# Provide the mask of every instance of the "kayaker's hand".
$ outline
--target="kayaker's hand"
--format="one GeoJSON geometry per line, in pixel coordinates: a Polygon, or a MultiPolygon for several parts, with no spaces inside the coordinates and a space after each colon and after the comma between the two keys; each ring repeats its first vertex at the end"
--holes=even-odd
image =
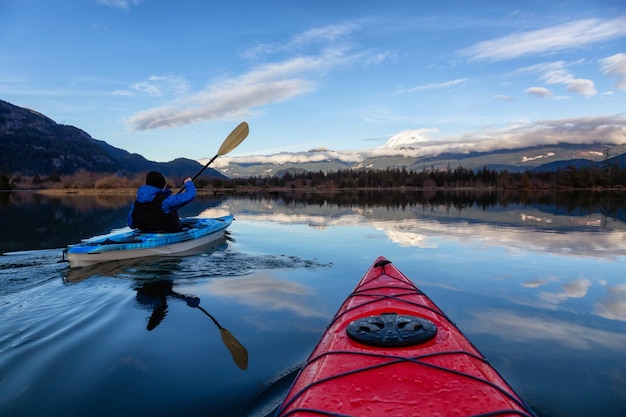
{"type": "Polygon", "coordinates": [[[185,183],[190,182],[193,180],[189,177],[185,179],[184,182],[185,183]]]}

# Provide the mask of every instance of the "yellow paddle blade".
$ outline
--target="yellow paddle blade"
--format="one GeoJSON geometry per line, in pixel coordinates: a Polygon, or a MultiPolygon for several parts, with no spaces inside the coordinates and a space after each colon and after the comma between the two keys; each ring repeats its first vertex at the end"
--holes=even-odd
{"type": "Polygon", "coordinates": [[[234,361],[239,368],[246,371],[248,364],[248,353],[246,348],[225,328],[221,328],[220,331],[222,340],[230,352],[234,361]]]}
{"type": "Polygon", "coordinates": [[[222,145],[217,152],[217,156],[225,155],[231,151],[239,145],[248,135],[249,131],[249,127],[246,122],[242,122],[231,132],[225,140],[222,145]]]}

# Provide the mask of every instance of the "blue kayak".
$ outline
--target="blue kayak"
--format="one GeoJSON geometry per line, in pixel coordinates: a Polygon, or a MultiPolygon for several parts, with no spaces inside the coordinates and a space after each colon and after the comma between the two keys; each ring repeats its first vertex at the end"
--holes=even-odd
{"type": "Polygon", "coordinates": [[[142,232],[128,228],[128,227],[114,231],[106,235],[92,237],[74,245],[70,245],[63,251],[70,263],[70,267],[82,267],[104,262],[154,256],[178,256],[193,252],[222,237],[234,219],[233,214],[216,218],[201,218],[195,217],[182,219],[183,230],[179,232],[142,232]]]}

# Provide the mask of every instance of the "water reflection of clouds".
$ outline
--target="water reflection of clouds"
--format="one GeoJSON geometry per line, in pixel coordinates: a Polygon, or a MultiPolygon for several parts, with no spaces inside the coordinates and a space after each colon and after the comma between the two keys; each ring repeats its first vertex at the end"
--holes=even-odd
{"type": "Polygon", "coordinates": [[[461,241],[465,243],[470,242],[474,245],[478,243],[487,247],[504,247],[512,253],[534,252],[547,253],[569,256],[590,256],[610,259],[626,255],[626,248],[622,243],[626,238],[626,233],[622,231],[602,232],[577,232],[559,233],[520,228],[504,227],[495,225],[479,224],[464,222],[445,223],[433,221],[415,220],[410,221],[379,223],[374,226],[380,228],[395,242],[399,235],[404,238],[403,244],[410,245],[409,236],[419,236],[417,241],[423,244],[434,236],[461,241]],[[401,235],[396,234],[397,229],[403,230],[401,235]]]}
{"type": "Polygon", "coordinates": [[[308,297],[311,301],[315,295],[311,288],[296,282],[280,280],[264,274],[258,274],[241,278],[221,279],[212,281],[205,286],[215,296],[235,298],[239,303],[263,310],[287,310],[304,317],[327,317],[314,307],[314,305],[306,300],[308,297]]]}
{"type": "Polygon", "coordinates": [[[548,280],[546,279],[539,278],[531,280],[522,283],[521,285],[524,287],[529,288],[538,288],[547,284],[548,280]]]}
{"type": "MultiPolygon", "coordinates": [[[[579,278],[570,281],[561,285],[559,290],[555,292],[543,291],[538,292],[537,297],[539,301],[532,304],[535,306],[552,310],[558,309],[561,304],[570,299],[581,299],[589,296],[590,289],[595,284],[603,287],[609,295],[595,302],[594,307],[594,313],[601,317],[612,320],[626,321],[626,284],[618,284],[614,286],[609,286],[606,281],[602,280],[595,282],[586,278],[579,278]]],[[[547,285],[553,282],[559,281],[559,278],[552,276],[546,279],[537,279],[525,282],[521,284],[524,288],[539,288],[547,285]]]]}
{"type": "Polygon", "coordinates": [[[521,213],[520,216],[520,220],[524,222],[526,222],[530,221],[540,223],[549,224],[553,223],[553,219],[543,216],[538,216],[521,213]]]}
{"type": "MultiPolygon", "coordinates": [[[[439,244],[432,239],[436,237],[465,242],[470,242],[475,246],[477,242],[486,247],[504,247],[514,255],[529,252],[550,253],[564,256],[591,257],[610,259],[626,255],[626,248],[623,244],[626,239],[626,231],[601,229],[594,227],[589,230],[590,223],[597,227],[597,219],[580,218],[572,218],[567,222],[572,228],[565,230],[525,228],[523,224],[518,226],[493,224],[482,222],[470,222],[466,220],[441,220],[430,218],[418,218],[399,220],[380,220],[367,218],[355,213],[337,216],[324,215],[294,214],[282,212],[268,214],[256,213],[248,215],[244,213],[235,215],[239,219],[257,222],[264,221],[282,224],[303,224],[315,227],[346,226],[370,226],[382,231],[394,242],[402,246],[411,246],[423,248],[436,248],[439,244]],[[585,230],[574,230],[575,225],[585,230]]],[[[547,223],[544,218],[541,223],[547,223]]]]}
{"type": "Polygon", "coordinates": [[[602,227],[606,220],[600,213],[595,213],[584,216],[556,216],[552,217],[543,215],[536,215],[525,213],[520,213],[519,218],[522,223],[532,224],[533,223],[545,226],[549,226],[557,223],[561,227],[565,227],[570,226],[570,227],[597,228],[602,227]]]}
{"type": "Polygon", "coordinates": [[[600,347],[617,351],[623,351],[626,347],[626,335],[576,324],[571,322],[537,317],[521,316],[509,311],[491,309],[486,311],[476,312],[471,314],[472,319],[463,325],[463,330],[474,333],[488,334],[518,343],[541,342],[549,341],[563,345],[570,349],[585,350],[593,350],[600,347]]]}
{"type": "Polygon", "coordinates": [[[212,218],[225,216],[231,214],[232,214],[228,207],[225,204],[224,206],[216,207],[209,208],[204,210],[199,214],[198,213],[197,217],[204,218],[212,218]]]}
{"type": "MultiPolygon", "coordinates": [[[[471,247],[504,248],[512,255],[554,255],[579,258],[590,257],[597,259],[615,260],[626,255],[626,230],[602,228],[603,222],[601,215],[577,216],[564,216],[527,212],[496,213],[498,221],[471,221],[466,218],[446,217],[430,217],[387,220],[378,217],[370,210],[354,208],[339,211],[330,209],[328,213],[318,214],[291,212],[282,207],[280,212],[262,213],[252,210],[249,215],[245,211],[235,216],[242,221],[278,223],[288,225],[331,226],[366,226],[382,231],[390,240],[400,246],[432,249],[440,247],[447,241],[459,242],[471,247]],[[507,221],[512,217],[518,219],[516,223],[507,221]],[[541,225],[540,229],[532,225],[541,225]]],[[[584,278],[576,279],[561,285],[558,290],[550,291],[549,286],[557,285],[562,279],[556,276],[533,278],[520,284],[526,288],[540,288],[532,305],[553,310],[561,307],[565,300],[587,298],[592,284],[603,285],[609,294],[603,299],[595,302],[594,310],[596,314],[607,319],[626,321],[626,289],[620,286],[608,287],[606,282],[584,278]]]]}
{"type": "Polygon", "coordinates": [[[438,244],[430,239],[427,235],[403,230],[388,229],[384,230],[385,234],[389,237],[390,240],[396,243],[401,246],[408,247],[418,247],[423,249],[430,248],[437,248],[438,244]]]}
{"type": "Polygon", "coordinates": [[[562,291],[556,293],[544,292],[539,292],[539,297],[550,305],[553,304],[557,304],[567,299],[574,298],[584,298],[587,294],[590,287],[592,285],[591,280],[583,278],[584,279],[575,279],[568,283],[561,285],[562,291]]]}
{"type": "Polygon", "coordinates": [[[601,299],[596,305],[595,311],[599,315],[605,318],[615,320],[626,321],[626,284],[622,284],[615,286],[606,288],[609,294],[606,298],[601,299]]]}

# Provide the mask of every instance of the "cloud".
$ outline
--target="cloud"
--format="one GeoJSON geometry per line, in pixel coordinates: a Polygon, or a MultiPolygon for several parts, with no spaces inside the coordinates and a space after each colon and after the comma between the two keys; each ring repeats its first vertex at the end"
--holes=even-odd
{"type": "Polygon", "coordinates": [[[552,96],[552,92],[548,89],[543,87],[531,87],[527,89],[526,88],[525,92],[530,95],[541,98],[550,97],[552,96]]]}
{"type": "Polygon", "coordinates": [[[300,53],[308,48],[314,48],[318,45],[323,46],[329,44],[343,44],[347,46],[347,42],[344,37],[359,29],[359,26],[353,23],[343,23],[314,28],[309,30],[295,36],[286,43],[259,43],[241,54],[244,58],[254,59],[275,53],[280,53],[296,51],[300,53]]]}
{"type": "Polygon", "coordinates": [[[545,62],[528,66],[523,67],[516,70],[511,73],[514,75],[520,74],[535,73],[544,73],[560,69],[565,67],[568,65],[563,61],[555,61],[551,62],[545,62]]]}
{"type": "Polygon", "coordinates": [[[151,75],[147,80],[136,83],[130,86],[129,89],[123,90],[115,90],[112,95],[133,97],[138,95],[143,96],[161,97],[166,94],[180,95],[185,94],[189,91],[189,85],[185,78],[172,74],[167,74],[163,75],[151,75]]]}
{"type": "Polygon", "coordinates": [[[396,94],[428,90],[448,88],[467,82],[468,81],[467,77],[462,79],[457,79],[445,82],[439,83],[434,83],[412,87],[411,88],[396,90],[396,94]]]}
{"type": "Polygon", "coordinates": [[[133,97],[134,95],[131,91],[125,90],[116,90],[111,93],[113,96],[128,97],[133,97]]]}
{"type": "Polygon", "coordinates": [[[626,54],[620,53],[600,60],[602,71],[606,74],[614,77],[618,79],[616,85],[617,89],[626,90],[626,54]]]}
{"type": "MultiPolygon", "coordinates": [[[[202,91],[179,99],[166,106],[154,108],[138,112],[130,116],[126,121],[132,131],[139,131],[151,129],[178,127],[202,121],[239,118],[251,116],[254,109],[287,100],[313,91],[316,85],[312,78],[323,74],[339,66],[356,60],[362,54],[352,53],[349,46],[342,44],[333,44],[324,47],[317,53],[302,55],[281,61],[263,64],[240,76],[217,81],[202,91]]],[[[291,41],[291,44],[302,44],[316,40],[334,40],[339,34],[346,33],[348,29],[329,30],[328,26],[325,30],[309,31],[291,41]]],[[[149,80],[149,82],[136,84],[130,88],[145,94],[157,95],[160,93],[159,85],[154,82],[163,80],[149,80]]]]}
{"type": "MultiPolygon", "coordinates": [[[[289,153],[280,153],[272,155],[245,156],[243,157],[231,157],[225,156],[218,159],[214,162],[214,167],[218,168],[228,166],[230,162],[237,163],[256,163],[260,164],[267,163],[281,164],[296,163],[321,162],[322,161],[335,160],[353,163],[360,162],[363,158],[358,152],[352,151],[334,151],[330,150],[316,151],[311,152],[289,153]]],[[[202,163],[203,159],[199,161],[202,163]]]]}
{"type": "Polygon", "coordinates": [[[568,91],[587,96],[594,96],[598,91],[595,89],[593,81],[586,79],[577,79],[570,73],[564,69],[560,68],[549,71],[544,74],[541,78],[548,84],[566,84],[568,91]]]}
{"type": "Polygon", "coordinates": [[[530,55],[543,54],[570,49],[578,49],[590,44],[602,41],[626,36],[626,16],[621,16],[610,20],[596,19],[587,19],[575,21],[548,28],[518,33],[495,39],[480,42],[468,48],[460,50],[458,54],[472,60],[502,61],[530,55]]]}
{"type": "Polygon", "coordinates": [[[583,144],[601,143],[620,144],[626,144],[626,117],[617,116],[605,116],[572,118],[538,121],[530,123],[517,124],[512,127],[499,130],[487,131],[462,135],[456,139],[471,144],[472,150],[485,152],[500,149],[515,149],[538,145],[553,145],[562,143],[583,144]]]}
{"type": "Polygon", "coordinates": [[[366,59],[365,64],[366,66],[375,65],[379,65],[387,61],[396,61],[397,57],[396,53],[390,51],[386,51],[374,55],[366,59]]]}
{"type": "Polygon", "coordinates": [[[597,94],[597,90],[595,88],[593,81],[586,79],[571,79],[570,81],[566,82],[568,91],[578,94],[586,96],[592,96],[597,94]]]}
{"type": "Polygon", "coordinates": [[[555,145],[563,143],[582,144],[604,143],[617,145],[626,143],[626,118],[618,115],[607,116],[572,118],[526,122],[516,122],[510,126],[496,130],[486,130],[471,132],[456,136],[441,136],[437,128],[426,128],[401,131],[388,140],[396,147],[383,146],[367,150],[284,153],[273,155],[259,156],[223,157],[216,161],[216,167],[224,167],[231,163],[263,163],[314,162],[333,159],[349,162],[360,162],[369,157],[399,155],[408,157],[435,156],[445,153],[487,152],[504,149],[520,149],[541,145],[555,145]],[[434,134],[438,135],[435,139],[434,134]]]}
{"type": "Polygon", "coordinates": [[[134,5],[138,5],[141,1],[142,0],[98,0],[98,4],[125,10],[129,8],[134,5]]]}
{"type": "Polygon", "coordinates": [[[267,64],[237,78],[228,79],[213,85],[197,94],[182,98],[169,106],[155,108],[139,112],[131,116],[127,121],[133,131],[182,126],[205,120],[213,120],[246,116],[255,108],[279,102],[311,91],[314,87],[314,83],[296,76],[309,71],[320,70],[335,63],[338,58],[324,55],[316,57],[300,57],[279,63],[267,64]]]}
{"type": "MultiPolygon", "coordinates": [[[[567,90],[573,93],[586,96],[593,96],[597,94],[595,87],[594,82],[587,79],[577,78],[565,68],[580,62],[577,62],[569,64],[563,61],[554,61],[556,62],[543,63],[521,68],[513,72],[514,74],[533,73],[539,73],[542,81],[549,85],[563,84],[567,86],[567,90]]],[[[536,87],[531,87],[525,91],[529,94],[541,97],[551,96],[553,94],[549,90],[536,87]]]]}
{"type": "Polygon", "coordinates": [[[333,42],[338,40],[358,29],[358,25],[351,23],[342,23],[338,24],[328,25],[323,27],[310,29],[294,37],[287,45],[287,47],[299,47],[313,43],[324,42],[333,42]]]}
{"type": "Polygon", "coordinates": [[[304,93],[312,89],[312,84],[305,80],[298,79],[255,82],[244,78],[213,87],[209,90],[181,100],[171,106],[161,107],[139,112],[131,116],[127,121],[133,131],[139,131],[151,129],[178,127],[206,120],[213,120],[233,118],[246,118],[253,108],[282,101],[304,93]]]}
{"type": "Polygon", "coordinates": [[[511,102],[515,100],[511,97],[507,95],[501,94],[499,94],[494,96],[495,99],[504,101],[511,102]]]}

